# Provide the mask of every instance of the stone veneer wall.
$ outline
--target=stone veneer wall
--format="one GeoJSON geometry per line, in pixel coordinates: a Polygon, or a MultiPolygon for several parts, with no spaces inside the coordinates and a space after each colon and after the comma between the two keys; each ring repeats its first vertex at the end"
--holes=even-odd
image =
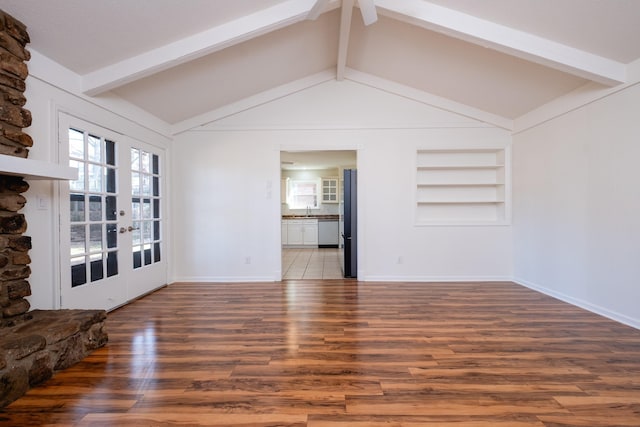
{"type": "MultiPolygon", "coordinates": [[[[17,212],[25,205],[26,200],[21,194],[28,190],[29,186],[22,178],[18,177],[0,175],[0,320],[25,313],[29,310],[29,303],[24,297],[31,295],[30,285],[27,280],[30,274],[28,251],[31,247],[31,238],[22,235],[26,230],[27,225],[24,215],[17,212]]],[[[29,60],[31,54],[24,48],[29,41],[29,36],[23,24],[0,11],[0,154],[9,155],[26,158],[28,154],[28,147],[32,146],[33,142],[30,136],[22,132],[22,128],[29,127],[32,120],[30,112],[24,108],[26,101],[24,94],[28,72],[25,61],[29,60]]]]}
{"type": "MultiPolygon", "coordinates": [[[[29,312],[30,305],[26,297],[32,294],[28,280],[31,272],[29,265],[31,261],[28,252],[31,247],[31,237],[21,235],[28,229],[24,215],[18,212],[27,203],[23,194],[30,186],[21,177],[2,175],[0,171],[0,409],[23,395],[29,388],[49,379],[55,371],[67,368],[82,359],[91,351],[104,345],[108,340],[103,326],[107,315],[103,310],[36,310],[29,312]]],[[[26,63],[31,57],[25,46],[30,41],[25,25],[0,10],[0,154],[26,158],[34,140],[21,130],[31,125],[31,113],[23,107],[27,102],[24,94],[28,72],[26,63]]]]}

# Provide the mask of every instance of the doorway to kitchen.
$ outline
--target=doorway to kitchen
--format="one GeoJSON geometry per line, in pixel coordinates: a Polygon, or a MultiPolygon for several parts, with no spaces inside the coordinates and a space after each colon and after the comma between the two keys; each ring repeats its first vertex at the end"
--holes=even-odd
{"type": "Polygon", "coordinates": [[[344,225],[344,183],[342,178],[344,169],[355,169],[357,161],[357,152],[353,150],[308,150],[304,151],[281,151],[281,240],[282,280],[302,280],[306,279],[323,280],[340,279],[344,277],[343,237],[344,225]]]}

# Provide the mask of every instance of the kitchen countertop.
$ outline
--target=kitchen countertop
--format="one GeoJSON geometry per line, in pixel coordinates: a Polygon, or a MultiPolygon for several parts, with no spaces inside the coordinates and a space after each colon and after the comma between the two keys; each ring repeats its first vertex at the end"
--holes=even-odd
{"type": "Polygon", "coordinates": [[[339,215],[335,214],[336,215],[326,214],[324,215],[282,215],[282,219],[284,220],[291,219],[320,219],[339,220],[339,215]]]}

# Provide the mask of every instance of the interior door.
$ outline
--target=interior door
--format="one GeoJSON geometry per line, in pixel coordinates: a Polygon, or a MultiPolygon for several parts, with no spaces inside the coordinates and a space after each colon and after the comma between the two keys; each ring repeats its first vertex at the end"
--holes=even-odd
{"type": "Polygon", "coordinates": [[[62,308],[87,308],[112,309],[166,283],[166,263],[164,259],[162,210],[164,206],[162,191],[163,183],[161,170],[164,160],[162,151],[117,133],[66,114],[60,114],[59,123],[60,159],[68,158],[70,166],[78,168],[78,180],[60,183],[60,196],[62,201],[60,211],[60,292],[62,308]]]}

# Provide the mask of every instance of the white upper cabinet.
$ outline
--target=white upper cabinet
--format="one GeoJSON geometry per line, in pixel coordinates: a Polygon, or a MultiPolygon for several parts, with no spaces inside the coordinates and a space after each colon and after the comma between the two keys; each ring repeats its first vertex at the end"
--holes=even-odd
{"type": "Polygon", "coordinates": [[[330,178],[322,178],[322,203],[338,203],[339,198],[338,197],[338,177],[332,177],[330,178]]]}

